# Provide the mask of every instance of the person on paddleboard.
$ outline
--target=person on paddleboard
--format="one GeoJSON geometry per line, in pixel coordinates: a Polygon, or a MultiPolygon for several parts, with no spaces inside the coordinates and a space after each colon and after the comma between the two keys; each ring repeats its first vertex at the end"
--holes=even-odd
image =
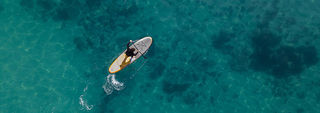
{"type": "Polygon", "coordinates": [[[135,56],[139,53],[135,53],[134,55],[135,48],[129,48],[130,46],[129,47],[130,43],[134,43],[133,42],[131,39],[127,44],[127,49],[125,53],[127,56],[133,58],[133,56],[135,56]]]}
{"type": "Polygon", "coordinates": [[[137,55],[138,53],[139,52],[135,53],[134,54],[135,48],[130,48],[130,43],[134,43],[133,42],[131,39],[127,44],[127,48],[125,54],[126,55],[121,65],[120,64],[121,67],[126,65],[130,63],[133,57],[137,55]],[[130,57],[129,61],[128,58],[128,57],[130,57]]]}

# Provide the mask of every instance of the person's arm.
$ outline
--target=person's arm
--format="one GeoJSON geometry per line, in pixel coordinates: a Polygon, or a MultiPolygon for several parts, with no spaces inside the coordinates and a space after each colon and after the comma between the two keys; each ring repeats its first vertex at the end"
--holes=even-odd
{"type": "Polygon", "coordinates": [[[132,40],[130,40],[127,44],[127,50],[129,50],[129,49],[130,45],[129,47],[130,43],[132,43],[132,40]]]}

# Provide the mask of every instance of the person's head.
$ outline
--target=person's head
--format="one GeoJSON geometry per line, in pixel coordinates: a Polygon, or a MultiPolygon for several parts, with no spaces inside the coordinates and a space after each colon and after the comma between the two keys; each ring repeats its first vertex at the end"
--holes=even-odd
{"type": "Polygon", "coordinates": [[[135,51],[135,48],[130,48],[130,51],[135,51]]]}

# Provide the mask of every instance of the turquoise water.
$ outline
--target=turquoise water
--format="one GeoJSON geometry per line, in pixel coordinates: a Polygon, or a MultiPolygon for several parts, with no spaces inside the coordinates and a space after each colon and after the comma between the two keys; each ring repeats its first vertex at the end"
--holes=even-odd
{"type": "Polygon", "coordinates": [[[166,0],[75,0],[0,0],[0,113],[166,113],[315,113],[320,112],[320,66],[319,62],[320,42],[320,0],[182,0],[178,1],[166,0]],[[136,40],[145,36],[152,36],[154,41],[152,46],[146,55],[147,59],[141,58],[136,62],[115,75],[108,74],[107,68],[118,55],[123,51],[128,40],[136,40]]]}

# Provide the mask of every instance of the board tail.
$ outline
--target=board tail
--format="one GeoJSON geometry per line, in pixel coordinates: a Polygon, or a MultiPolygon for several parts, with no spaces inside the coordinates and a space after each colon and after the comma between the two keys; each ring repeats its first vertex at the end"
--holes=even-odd
{"type": "Polygon", "coordinates": [[[106,78],[106,79],[105,83],[102,87],[106,93],[108,95],[113,94],[111,93],[115,90],[119,91],[124,89],[125,88],[124,83],[120,82],[115,79],[115,74],[109,74],[106,78]]]}

